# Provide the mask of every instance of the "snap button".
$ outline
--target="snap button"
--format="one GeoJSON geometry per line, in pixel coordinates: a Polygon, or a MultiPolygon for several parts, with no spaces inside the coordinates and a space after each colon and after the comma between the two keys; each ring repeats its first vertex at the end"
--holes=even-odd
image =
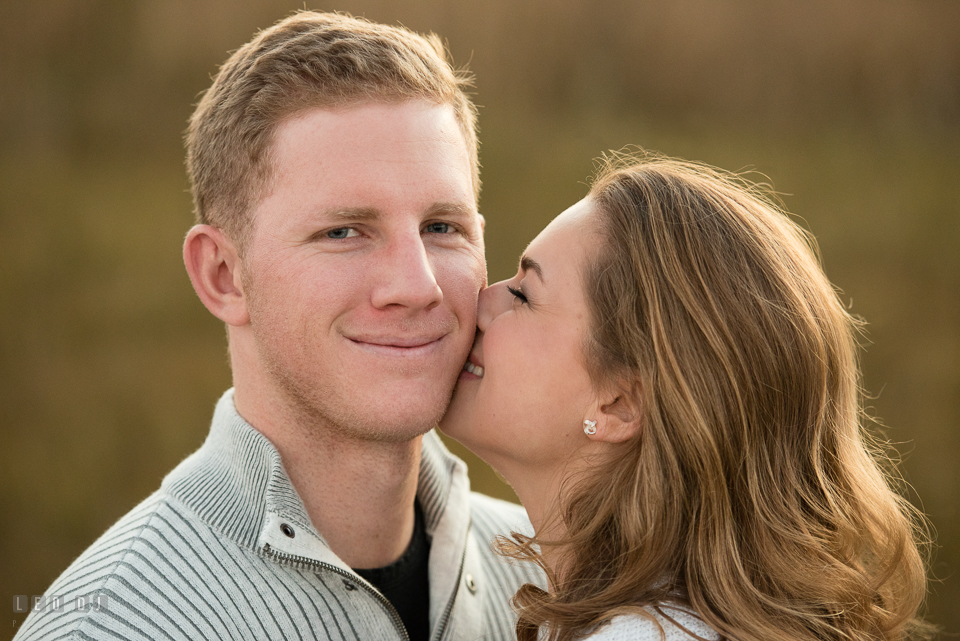
{"type": "Polygon", "coordinates": [[[467,588],[471,594],[476,594],[477,589],[477,585],[475,580],[470,573],[465,575],[465,584],[467,588]]]}
{"type": "Polygon", "coordinates": [[[351,591],[355,591],[358,587],[353,583],[347,580],[348,579],[343,579],[342,581],[344,586],[346,590],[351,591]]]}
{"type": "Polygon", "coordinates": [[[286,523],[281,523],[280,528],[283,534],[290,538],[295,538],[295,531],[290,525],[286,523]]]}

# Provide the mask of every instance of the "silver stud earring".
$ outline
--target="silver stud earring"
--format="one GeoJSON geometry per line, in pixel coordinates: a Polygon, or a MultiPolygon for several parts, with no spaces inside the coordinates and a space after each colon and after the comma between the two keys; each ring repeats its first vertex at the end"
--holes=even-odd
{"type": "Polygon", "coordinates": [[[583,422],[585,434],[589,435],[593,435],[597,432],[596,427],[597,423],[595,420],[585,419],[583,422]]]}

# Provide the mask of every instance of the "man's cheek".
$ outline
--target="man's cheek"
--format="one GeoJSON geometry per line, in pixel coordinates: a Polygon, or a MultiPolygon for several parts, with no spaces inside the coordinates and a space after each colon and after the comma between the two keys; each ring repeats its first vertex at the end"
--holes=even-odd
{"type": "Polygon", "coordinates": [[[456,253],[444,257],[444,261],[438,264],[436,274],[439,282],[441,276],[447,276],[461,284],[473,289],[475,296],[487,283],[487,267],[484,253],[482,247],[474,246],[459,249],[456,253]]]}

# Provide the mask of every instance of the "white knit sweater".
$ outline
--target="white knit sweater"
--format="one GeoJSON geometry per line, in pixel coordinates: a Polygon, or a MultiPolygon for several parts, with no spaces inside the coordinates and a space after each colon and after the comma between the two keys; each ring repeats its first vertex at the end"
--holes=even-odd
{"type": "Polygon", "coordinates": [[[675,623],[663,616],[653,608],[644,608],[654,616],[655,621],[639,615],[631,615],[617,616],[588,637],[589,641],[689,641],[699,638],[709,641],[719,641],[719,635],[696,616],[685,610],[676,607],[663,605],[659,609],[677,622],[675,623]],[[687,630],[680,628],[678,624],[687,630]]]}
{"type": "MultiPolygon", "coordinates": [[[[314,527],[272,444],[237,414],[230,391],[219,402],[208,439],[202,447],[167,476],[159,490],[115,524],[56,580],[17,633],[17,641],[144,639],[186,641],[218,639],[265,640],[407,641],[407,634],[391,604],[331,551],[314,527]]],[[[529,564],[510,564],[491,550],[493,535],[530,527],[522,508],[470,492],[465,465],[446,450],[435,433],[424,437],[418,492],[431,545],[429,560],[429,610],[433,641],[513,641],[516,617],[508,601],[522,583],[544,584],[543,575],[529,564]]]]}

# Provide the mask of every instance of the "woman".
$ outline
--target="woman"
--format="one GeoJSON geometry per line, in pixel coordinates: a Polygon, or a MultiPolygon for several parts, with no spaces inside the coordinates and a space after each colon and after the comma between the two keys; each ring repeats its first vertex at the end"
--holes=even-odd
{"type": "Polygon", "coordinates": [[[442,428],[490,463],[511,484],[531,516],[535,537],[516,534],[498,543],[503,554],[540,564],[549,575],[549,593],[527,585],[514,596],[520,641],[537,639],[541,626],[551,640],[590,639],[901,639],[923,629],[914,617],[925,593],[925,570],[917,545],[919,517],[890,488],[876,449],[862,426],[855,338],[857,327],[819,267],[806,235],[753,186],[709,168],[660,158],[620,159],[606,164],[586,198],[558,216],[527,248],[515,277],[488,287],[480,295],[477,338],[442,428]]]}

